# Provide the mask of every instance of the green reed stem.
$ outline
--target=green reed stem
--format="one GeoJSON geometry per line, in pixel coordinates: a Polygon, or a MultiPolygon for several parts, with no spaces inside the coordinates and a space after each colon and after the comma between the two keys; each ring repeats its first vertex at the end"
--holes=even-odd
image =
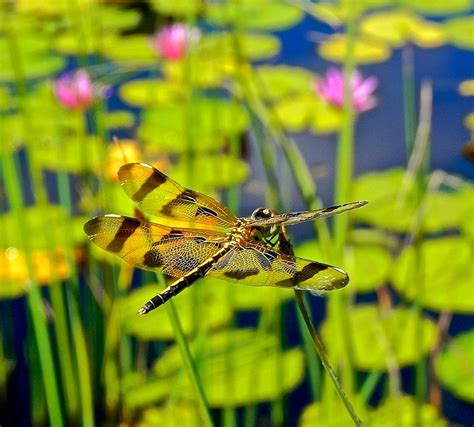
{"type": "Polygon", "coordinates": [[[312,322],[308,312],[304,303],[303,292],[299,290],[295,290],[295,296],[297,304],[306,326],[311,336],[314,347],[319,356],[322,363],[335,387],[337,392],[353,421],[355,426],[363,426],[362,422],[357,415],[343,388],[338,379],[336,374],[331,365],[325,351],[322,343],[312,322]]]}
{"type": "Polygon", "coordinates": [[[415,142],[416,124],[415,86],[414,73],[413,52],[413,48],[411,45],[407,45],[402,48],[402,77],[403,99],[403,110],[405,139],[405,143],[407,154],[407,158],[409,158],[415,142]]]}
{"type": "MultiPolygon", "coordinates": [[[[192,385],[195,389],[198,402],[203,422],[207,426],[214,426],[211,415],[210,415],[208,402],[204,390],[203,384],[200,378],[194,359],[192,355],[186,338],[176,309],[173,301],[169,301],[165,304],[167,312],[175,334],[176,342],[181,352],[184,365],[192,385]]],[[[155,274],[160,285],[164,286],[165,284],[163,277],[159,274],[155,274]]]]}
{"type": "Polygon", "coordinates": [[[47,323],[43,309],[43,303],[40,290],[37,284],[32,279],[34,273],[29,256],[31,253],[28,238],[23,232],[27,223],[24,219],[24,213],[23,202],[18,182],[13,156],[3,155],[2,160],[4,175],[6,192],[11,208],[15,215],[17,222],[17,227],[26,259],[29,276],[26,298],[32,321],[34,334],[38,351],[46,397],[46,401],[50,418],[50,422],[52,426],[64,426],[61,411],[61,406],[59,394],[49,333],[47,323]]]}
{"type": "Polygon", "coordinates": [[[382,377],[382,373],[377,371],[372,371],[367,377],[364,382],[359,392],[359,397],[361,401],[367,404],[374,392],[377,385],[382,377]]]}

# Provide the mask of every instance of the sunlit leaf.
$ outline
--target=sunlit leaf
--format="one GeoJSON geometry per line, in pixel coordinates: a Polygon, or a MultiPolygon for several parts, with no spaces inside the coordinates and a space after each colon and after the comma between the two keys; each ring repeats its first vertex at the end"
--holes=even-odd
{"type": "MultiPolygon", "coordinates": [[[[414,364],[420,358],[426,356],[433,347],[436,339],[436,327],[433,321],[423,317],[415,310],[404,308],[395,308],[383,313],[376,305],[357,305],[347,311],[349,330],[346,335],[351,337],[352,359],[356,368],[365,371],[377,370],[386,371],[390,360],[394,358],[401,367],[414,364]],[[415,339],[419,331],[422,339],[415,339]]],[[[324,322],[322,330],[323,339],[327,342],[331,342],[331,347],[341,355],[344,350],[342,334],[338,332],[334,317],[324,322]]]]}
{"type": "Polygon", "coordinates": [[[277,102],[274,108],[274,111],[279,122],[283,127],[292,132],[302,132],[308,125],[312,116],[313,118],[313,113],[318,107],[318,101],[314,95],[310,94],[297,94],[288,98],[284,98],[277,102]]]}
{"type": "Polygon", "coordinates": [[[163,15],[183,17],[190,16],[196,16],[202,10],[203,4],[201,0],[151,0],[150,2],[153,8],[155,8],[159,13],[163,15]]]}
{"type": "Polygon", "coordinates": [[[274,0],[244,0],[237,3],[210,3],[207,12],[207,18],[212,22],[218,25],[225,26],[233,26],[237,25],[242,28],[257,30],[275,30],[288,28],[294,26],[302,19],[304,15],[303,11],[294,6],[274,0]]]}
{"type": "Polygon", "coordinates": [[[468,11],[472,5],[470,0],[419,0],[415,2],[408,0],[401,0],[400,3],[402,5],[415,10],[418,12],[431,16],[445,15],[450,14],[458,13],[468,11]]]}
{"type": "MultiPolygon", "coordinates": [[[[144,410],[138,424],[140,426],[173,427],[178,425],[181,427],[193,427],[201,424],[201,417],[198,408],[190,403],[177,402],[173,402],[163,406],[148,408],[144,410]]],[[[135,393],[131,389],[130,394],[135,393]]]]}
{"type": "Polygon", "coordinates": [[[133,35],[122,36],[109,39],[107,44],[103,45],[100,53],[106,58],[113,61],[118,61],[129,62],[136,66],[152,66],[158,64],[158,55],[152,48],[148,36],[140,34],[135,34],[133,35]]]}
{"type": "Polygon", "coordinates": [[[474,132],[474,111],[473,113],[469,113],[469,114],[465,116],[463,123],[466,128],[471,131],[474,132]]]}
{"type": "Polygon", "coordinates": [[[104,123],[107,128],[111,129],[133,127],[135,120],[134,115],[130,111],[122,110],[116,110],[114,111],[109,111],[104,114],[104,123]]]}
{"type": "Polygon", "coordinates": [[[316,104],[316,108],[311,110],[310,125],[310,129],[312,133],[317,134],[325,134],[332,133],[337,131],[341,128],[343,115],[342,110],[337,108],[322,100],[318,100],[316,104]]]}
{"type": "Polygon", "coordinates": [[[474,50],[474,38],[472,34],[474,26],[474,16],[462,16],[464,17],[454,18],[445,22],[444,27],[446,34],[447,40],[457,47],[470,50],[474,50]]]}
{"type": "MultiPolygon", "coordinates": [[[[205,391],[210,407],[234,407],[266,401],[271,401],[285,394],[296,387],[303,378],[304,368],[304,361],[302,352],[298,349],[293,349],[286,351],[281,350],[276,336],[247,329],[228,330],[209,336],[204,340],[197,340],[191,345],[205,391]]],[[[155,366],[155,372],[158,376],[163,377],[181,373],[183,368],[180,350],[175,346],[167,351],[157,362],[155,366]]],[[[186,376],[183,380],[182,387],[178,392],[184,397],[193,397],[195,392],[186,376]]]]}
{"type": "Polygon", "coordinates": [[[461,96],[474,96],[474,79],[470,79],[472,80],[465,80],[459,84],[458,90],[461,96]]]}
{"type": "Polygon", "coordinates": [[[435,358],[435,373],[440,382],[452,393],[456,396],[470,403],[474,403],[474,330],[461,334],[454,338],[440,354],[435,358]]]}
{"type": "Polygon", "coordinates": [[[446,426],[446,422],[439,416],[437,408],[429,404],[416,402],[414,398],[410,396],[402,396],[398,397],[389,397],[385,399],[381,405],[374,410],[370,411],[365,423],[366,427],[411,427],[415,425],[419,427],[442,427],[446,426]],[[419,413],[419,421],[415,418],[417,413],[419,413]],[[416,409],[418,404],[420,408],[416,409]]]}
{"type": "Polygon", "coordinates": [[[227,101],[223,99],[198,98],[193,100],[191,104],[179,103],[158,106],[153,109],[144,112],[142,123],[139,129],[139,137],[148,145],[152,145],[161,151],[167,153],[182,153],[187,150],[200,151],[208,151],[215,150],[223,146],[230,138],[239,134],[245,130],[248,120],[246,112],[238,103],[227,101]]]}
{"type": "MultiPolygon", "coordinates": [[[[320,402],[311,404],[305,407],[300,417],[298,427],[311,427],[315,426],[320,427],[331,427],[348,426],[353,424],[353,421],[340,399],[331,399],[330,401],[323,403],[320,402]]],[[[355,410],[360,419],[366,420],[367,409],[358,403],[358,400],[349,398],[351,402],[355,402],[355,410]]]]}
{"type": "Polygon", "coordinates": [[[423,306],[438,311],[449,311],[461,313],[474,313],[474,300],[471,296],[474,277],[474,264],[472,260],[472,245],[469,240],[461,237],[444,237],[421,242],[421,253],[417,255],[414,247],[410,246],[404,250],[394,269],[393,281],[396,288],[405,297],[411,301],[415,300],[423,306]]]}
{"type": "Polygon", "coordinates": [[[317,17],[325,21],[324,17],[327,16],[329,23],[334,22],[336,18],[344,22],[351,16],[357,16],[368,10],[389,6],[395,3],[394,0],[360,0],[356,2],[353,2],[342,0],[335,2],[322,2],[314,5],[314,12],[317,17]]]}
{"type": "Polygon", "coordinates": [[[255,310],[270,307],[278,307],[282,302],[287,301],[293,298],[294,294],[293,290],[284,289],[273,287],[243,286],[239,286],[231,289],[231,303],[236,310],[255,310]]]}
{"type": "Polygon", "coordinates": [[[122,85],[119,90],[120,97],[127,103],[133,106],[142,107],[147,107],[159,104],[165,104],[171,101],[175,101],[183,97],[183,89],[181,85],[175,84],[159,79],[139,79],[128,82],[122,85]]]}
{"type": "MultiPolygon", "coordinates": [[[[197,283],[173,298],[185,334],[189,335],[198,331],[208,331],[215,330],[228,324],[232,316],[232,308],[226,299],[225,290],[221,287],[228,285],[224,282],[215,283],[206,283],[208,279],[202,279],[197,283]]],[[[141,340],[149,341],[158,340],[174,340],[175,332],[166,312],[167,308],[163,306],[147,314],[146,318],[136,314],[139,308],[151,298],[163,289],[157,285],[149,285],[134,291],[129,295],[121,299],[119,310],[125,332],[136,337],[141,340]]]]}
{"type": "MultiPolygon", "coordinates": [[[[391,55],[391,51],[388,45],[380,40],[359,38],[355,42],[354,46],[355,46],[354,56],[355,60],[358,64],[370,64],[383,62],[389,59],[391,55]]],[[[346,36],[341,34],[334,34],[318,45],[318,54],[325,59],[331,61],[341,64],[346,56],[347,42],[346,36]]]]}

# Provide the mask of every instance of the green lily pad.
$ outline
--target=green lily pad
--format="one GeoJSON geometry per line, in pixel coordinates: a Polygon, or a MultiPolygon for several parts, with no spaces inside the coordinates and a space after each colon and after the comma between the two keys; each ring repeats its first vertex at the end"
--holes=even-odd
{"type": "MultiPolygon", "coordinates": [[[[391,50],[387,43],[381,41],[368,38],[359,37],[354,44],[354,57],[357,64],[371,64],[385,62],[391,57],[391,50]]],[[[346,57],[347,43],[346,36],[341,34],[334,34],[318,45],[317,51],[320,56],[326,60],[338,63],[343,63],[346,57]]]]}
{"type": "MultiPolygon", "coordinates": [[[[228,324],[232,317],[232,309],[225,296],[225,290],[213,283],[206,283],[208,278],[201,280],[188,289],[173,298],[184,333],[189,335],[199,331],[206,331],[215,330],[228,324]]],[[[148,314],[146,318],[136,315],[138,309],[147,301],[163,289],[156,285],[148,285],[132,292],[130,295],[121,299],[119,303],[123,326],[125,331],[141,340],[149,341],[160,340],[174,340],[175,332],[166,312],[166,307],[161,307],[148,314]]]]}
{"type": "MultiPolygon", "coordinates": [[[[337,265],[342,268],[349,274],[350,280],[348,289],[349,293],[354,291],[359,293],[370,292],[385,284],[388,278],[392,260],[388,251],[380,246],[367,244],[357,244],[348,248],[345,253],[345,261],[344,265],[337,265]]],[[[313,241],[309,241],[297,246],[296,251],[299,256],[317,261],[324,262],[321,258],[321,252],[317,243],[313,241]]]]}
{"type": "Polygon", "coordinates": [[[272,101],[285,97],[292,96],[299,94],[308,94],[311,90],[311,86],[313,81],[317,76],[305,68],[282,65],[272,66],[270,64],[256,68],[255,81],[256,89],[263,98],[272,101]]]}
{"type": "Polygon", "coordinates": [[[187,149],[188,140],[192,143],[190,149],[194,151],[210,151],[218,149],[231,137],[238,135],[246,129],[248,122],[248,117],[244,109],[238,103],[227,101],[223,99],[198,98],[193,100],[191,104],[179,103],[158,106],[152,110],[144,111],[142,123],[139,129],[139,137],[148,145],[152,145],[165,153],[184,153],[187,149]]]}
{"type": "MultiPolygon", "coordinates": [[[[300,417],[298,427],[331,427],[348,426],[353,424],[353,420],[348,413],[347,410],[340,399],[333,399],[328,402],[322,403],[321,402],[313,403],[305,407],[300,417]]],[[[355,399],[350,399],[355,405],[355,410],[360,419],[365,420],[367,416],[367,408],[357,403],[355,399]]]]}
{"type": "Polygon", "coordinates": [[[361,24],[361,33],[369,37],[373,37],[384,41],[395,47],[400,47],[408,42],[412,42],[422,47],[437,47],[443,44],[445,40],[444,31],[440,25],[426,20],[407,10],[394,10],[386,11],[372,14],[364,18],[361,24]]]}
{"type": "Polygon", "coordinates": [[[474,403],[474,330],[459,335],[452,340],[435,359],[435,373],[440,382],[454,395],[470,403],[474,403]]]}
{"type": "Polygon", "coordinates": [[[463,96],[474,96],[474,79],[470,79],[472,80],[465,80],[461,82],[458,88],[459,94],[463,96]]]}
{"type": "Polygon", "coordinates": [[[474,298],[471,298],[474,279],[474,265],[472,261],[472,245],[469,239],[455,236],[426,240],[421,243],[421,258],[417,258],[414,247],[410,246],[403,251],[394,269],[393,281],[396,289],[410,301],[416,300],[423,306],[438,311],[450,311],[458,313],[474,313],[474,298]],[[418,274],[422,277],[423,283],[418,284],[418,274]],[[415,269],[422,269],[422,272],[415,273],[415,269]]]}
{"type": "Polygon", "coordinates": [[[472,6],[470,0],[452,0],[448,1],[444,0],[419,0],[415,2],[408,0],[400,1],[401,5],[411,8],[420,13],[425,14],[431,16],[435,16],[452,14],[464,12],[469,10],[472,6]]]}
{"type": "Polygon", "coordinates": [[[171,16],[185,17],[190,16],[195,16],[201,12],[203,7],[203,4],[201,0],[151,0],[150,3],[154,9],[162,15],[171,16]]]}
{"type": "Polygon", "coordinates": [[[9,88],[5,86],[1,86],[3,87],[0,87],[0,110],[4,110],[16,108],[17,106],[17,102],[15,98],[11,93],[9,88]]]}
{"type": "Polygon", "coordinates": [[[133,34],[135,35],[122,36],[118,36],[114,38],[107,39],[100,52],[102,56],[110,60],[129,63],[136,67],[143,66],[152,66],[158,64],[159,60],[159,56],[153,49],[149,40],[149,36],[140,34],[133,34]]]}
{"type": "Polygon", "coordinates": [[[134,126],[135,122],[135,118],[133,114],[129,111],[123,110],[117,110],[113,111],[109,111],[104,114],[104,122],[105,126],[109,129],[124,128],[128,128],[134,126]]]}
{"type": "MultiPolygon", "coordinates": [[[[394,357],[400,367],[414,364],[418,359],[427,355],[435,345],[437,333],[435,323],[427,318],[421,317],[417,310],[402,308],[395,308],[385,313],[381,312],[378,307],[374,305],[365,304],[352,307],[347,313],[349,327],[348,336],[352,338],[351,346],[353,350],[352,357],[356,368],[365,371],[379,370],[386,371],[390,359],[394,357]],[[415,339],[419,327],[421,327],[421,341],[415,339]]],[[[322,335],[325,341],[330,343],[340,355],[344,349],[340,334],[336,333],[336,326],[331,318],[325,321],[322,328],[322,335]]]]}
{"type": "MultiPolygon", "coordinates": [[[[259,33],[243,33],[238,36],[237,41],[240,47],[242,57],[249,60],[261,60],[268,59],[276,55],[280,50],[280,42],[278,38],[269,34],[259,33]]],[[[214,32],[203,36],[196,47],[196,53],[204,56],[208,58],[213,58],[217,63],[224,59],[236,57],[234,35],[227,32],[214,32]]]]}
{"type": "Polygon", "coordinates": [[[210,3],[206,13],[207,19],[213,23],[222,26],[238,26],[245,29],[274,31],[292,27],[302,20],[304,16],[304,12],[297,7],[274,0],[265,0],[261,1],[249,0],[244,0],[237,3],[210,3]]]}
{"type": "Polygon", "coordinates": [[[463,17],[455,18],[444,22],[444,27],[445,31],[447,40],[457,47],[470,50],[474,50],[474,37],[472,37],[472,33],[474,28],[474,16],[465,16],[463,17]]]}
{"type": "MultiPolygon", "coordinates": [[[[408,231],[412,226],[417,211],[415,189],[410,180],[406,179],[406,173],[403,169],[395,169],[373,172],[362,175],[355,180],[352,194],[355,200],[368,200],[369,204],[362,209],[354,210],[354,216],[361,221],[385,229],[397,231],[408,231]]],[[[463,223],[466,217],[474,213],[473,193],[474,189],[467,184],[463,188],[455,192],[433,191],[426,195],[426,206],[424,213],[423,229],[427,232],[435,232],[459,228],[463,223]],[[446,209],[447,205],[451,209],[446,209]]]]}
{"type": "MultiPolygon", "coordinates": [[[[275,400],[296,387],[303,380],[304,368],[304,356],[300,349],[293,349],[284,352],[280,349],[278,337],[248,329],[227,330],[193,342],[191,346],[210,407],[235,407],[275,400]]],[[[156,362],[154,371],[160,377],[167,377],[180,374],[183,369],[181,354],[177,346],[173,346],[156,362]]],[[[186,375],[183,381],[180,395],[184,398],[192,398],[195,392],[186,375]]]]}
{"type": "Polygon", "coordinates": [[[472,132],[474,132],[474,112],[472,112],[465,116],[463,123],[466,128],[472,132]]]}
{"type": "Polygon", "coordinates": [[[148,107],[176,101],[183,98],[184,92],[182,87],[183,86],[159,79],[138,79],[124,84],[120,87],[119,92],[120,97],[129,105],[140,107],[148,107]]]}
{"type": "Polygon", "coordinates": [[[267,307],[277,307],[285,301],[291,300],[294,296],[293,290],[273,287],[243,286],[243,285],[231,289],[232,291],[231,297],[231,302],[235,310],[239,310],[243,311],[248,310],[256,310],[263,309],[267,307]]]}
{"type": "Polygon", "coordinates": [[[174,402],[164,406],[148,408],[143,411],[138,425],[145,426],[174,427],[178,425],[181,427],[192,427],[201,425],[201,417],[197,406],[190,403],[178,402],[174,402]]]}
{"type": "Polygon", "coordinates": [[[319,100],[316,104],[316,108],[311,110],[310,127],[311,132],[317,135],[333,133],[339,131],[342,125],[342,110],[328,103],[323,100],[319,100]]]}
{"type": "Polygon", "coordinates": [[[229,187],[240,184],[248,178],[250,172],[248,164],[244,161],[236,157],[230,155],[210,154],[202,154],[195,158],[194,166],[200,171],[190,175],[190,166],[184,160],[178,163],[170,170],[169,174],[177,181],[183,185],[203,192],[207,192],[211,189],[220,189],[229,187]]]}
{"type": "Polygon", "coordinates": [[[329,3],[329,2],[314,4],[312,11],[318,19],[320,19],[333,25],[341,23],[337,21],[346,22],[349,17],[358,16],[367,11],[392,5],[395,3],[394,0],[362,0],[355,2],[350,2],[343,0],[338,1],[329,3]]]}
{"type": "Polygon", "coordinates": [[[420,410],[420,418],[418,424],[414,421],[416,412],[415,408],[418,404],[413,397],[410,396],[388,397],[381,405],[374,410],[370,412],[365,424],[368,427],[411,427],[415,425],[422,427],[442,427],[446,426],[446,421],[439,416],[437,408],[429,404],[422,404],[420,410]]]}
{"type": "Polygon", "coordinates": [[[85,221],[84,217],[70,217],[63,208],[54,205],[39,206],[35,205],[30,207],[25,208],[23,212],[22,224],[24,224],[24,230],[18,230],[16,214],[10,212],[0,215],[0,227],[2,238],[0,242],[3,249],[11,247],[18,248],[20,251],[24,249],[21,233],[26,233],[23,237],[28,239],[28,249],[32,250],[45,249],[53,249],[57,247],[62,247],[66,244],[76,245],[85,241],[85,235],[82,230],[82,226],[85,221]],[[54,223],[54,227],[50,226],[54,223]]]}

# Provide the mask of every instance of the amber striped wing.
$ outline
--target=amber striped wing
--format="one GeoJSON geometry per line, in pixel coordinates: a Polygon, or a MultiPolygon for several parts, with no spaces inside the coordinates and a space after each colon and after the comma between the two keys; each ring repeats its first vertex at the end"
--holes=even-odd
{"type": "Polygon", "coordinates": [[[84,230],[94,244],[121,257],[126,261],[142,269],[158,270],[165,274],[178,278],[184,276],[217,252],[221,247],[226,235],[215,232],[209,232],[205,230],[193,230],[185,228],[173,228],[124,216],[114,215],[104,215],[92,219],[84,225],[84,230]]]}
{"type": "Polygon", "coordinates": [[[150,214],[180,223],[183,227],[198,228],[229,230],[235,225],[237,218],[224,206],[214,199],[201,193],[185,188],[161,172],[149,165],[142,163],[130,163],[122,166],[118,172],[119,179],[124,190],[131,199],[135,201],[142,210],[150,214]]]}
{"type": "Polygon", "coordinates": [[[342,270],[333,266],[284,254],[261,245],[249,242],[243,245],[237,246],[215,263],[207,275],[242,284],[257,286],[273,286],[311,291],[316,294],[320,294],[326,291],[342,288],[348,283],[349,279],[347,274],[342,270]]]}

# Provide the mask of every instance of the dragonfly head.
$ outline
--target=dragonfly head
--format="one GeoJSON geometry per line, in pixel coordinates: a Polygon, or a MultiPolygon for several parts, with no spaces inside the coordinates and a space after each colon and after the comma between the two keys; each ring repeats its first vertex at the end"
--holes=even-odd
{"type": "MultiPolygon", "coordinates": [[[[263,226],[255,227],[253,229],[253,236],[258,240],[265,241],[263,242],[271,244],[273,239],[279,232],[279,226],[271,225],[267,227],[263,226]]],[[[251,216],[251,220],[255,220],[270,219],[278,213],[270,208],[261,207],[254,210],[251,216]]]]}

